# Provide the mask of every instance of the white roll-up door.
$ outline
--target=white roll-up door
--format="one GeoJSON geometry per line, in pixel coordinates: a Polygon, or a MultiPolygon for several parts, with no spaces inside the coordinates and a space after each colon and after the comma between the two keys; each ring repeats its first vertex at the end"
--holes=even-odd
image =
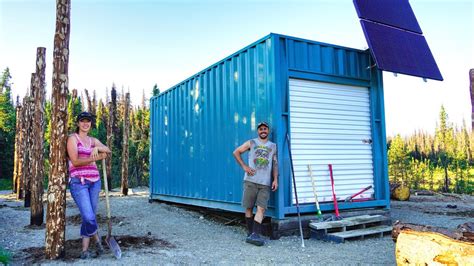
{"type": "MultiPolygon", "coordinates": [[[[328,164],[332,164],[337,199],[342,200],[368,186],[373,184],[373,170],[370,101],[368,88],[310,81],[295,79],[290,79],[290,124],[292,152],[299,203],[310,203],[315,201],[308,166],[311,165],[319,202],[332,201],[331,185],[328,164]]],[[[373,188],[358,196],[357,198],[371,198],[374,192],[373,188]]],[[[295,198],[293,194],[293,203],[295,203],[295,198]]]]}

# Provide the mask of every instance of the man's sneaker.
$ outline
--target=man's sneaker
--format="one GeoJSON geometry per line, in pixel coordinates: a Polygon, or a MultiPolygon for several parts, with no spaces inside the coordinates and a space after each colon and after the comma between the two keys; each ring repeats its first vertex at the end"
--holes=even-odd
{"type": "Polygon", "coordinates": [[[257,246],[263,246],[265,242],[264,239],[261,238],[260,235],[256,234],[257,233],[252,233],[251,235],[246,238],[246,242],[257,246]]]}
{"type": "Polygon", "coordinates": [[[86,259],[95,258],[96,256],[89,251],[82,251],[80,257],[80,259],[86,259]]]}

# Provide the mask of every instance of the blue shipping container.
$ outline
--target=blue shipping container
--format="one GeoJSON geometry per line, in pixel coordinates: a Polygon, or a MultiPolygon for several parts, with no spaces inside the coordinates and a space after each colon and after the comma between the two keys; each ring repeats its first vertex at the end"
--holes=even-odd
{"type": "Polygon", "coordinates": [[[193,205],[239,212],[245,211],[241,206],[243,171],[232,156],[233,150],[247,140],[256,137],[256,124],[263,120],[269,122],[272,130],[270,139],[278,145],[279,173],[279,189],[272,195],[266,215],[281,219],[296,212],[290,168],[288,144],[285,139],[286,134],[290,135],[300,209],[302,213],[315,212],[313,187],[316,191],[323,211],[333,210],[328,164],[332,164],[334,170],[335,188],[338,199],[342,200],[370,185],[371,189],[358,196],[359,201],[339,204],[339,209],[380,208],[389,208],[389,194],[382,75],[373,64],[369,51],[365,51],[275,34],[271,34],[196,74],[150,100],[151,116],[151,149],[150,198],[193,205]]]}

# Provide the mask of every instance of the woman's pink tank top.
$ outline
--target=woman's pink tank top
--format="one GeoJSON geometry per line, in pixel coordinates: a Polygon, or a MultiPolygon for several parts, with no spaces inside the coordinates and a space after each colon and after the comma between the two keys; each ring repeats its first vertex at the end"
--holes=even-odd
{"type": "MultiPolygon", "coordinates": [[[[97,182],[100,178],[99,172],[95,162],[88,165],[80,166],[74,166],[70,160],[68,160],[70,178],[80,178],[82,183],[84,183],[84,180],[88,180],[92,182],[97,182]]],[[[83,144],[77,134],[74,134],[77,140],[77,144],[78,158],[89,158],[91,154],[94,147],[94,144],[91,137],[88,137],[89,141],[89,145],[88,147],[83,144]]]]}

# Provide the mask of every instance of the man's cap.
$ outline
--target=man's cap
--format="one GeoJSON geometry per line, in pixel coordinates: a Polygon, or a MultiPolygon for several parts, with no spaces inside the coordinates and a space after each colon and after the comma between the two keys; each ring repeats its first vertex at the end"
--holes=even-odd
{"type": "Polygon", "coordinates": [[[258,129],[262,126],[267,126],[265,127],[270,128],[269,124],[267,122],[263,121],[262,121],[258,123],[257,128],[258,129]]]}
{"type": "Polygon", "coordinates": [[[88,112],[84,112],[80,113],[77,117],[76,120],[78,122],[82,120],[86,119],[90,121],[94,120],[93,119],[93,115],[88,112]]]}

